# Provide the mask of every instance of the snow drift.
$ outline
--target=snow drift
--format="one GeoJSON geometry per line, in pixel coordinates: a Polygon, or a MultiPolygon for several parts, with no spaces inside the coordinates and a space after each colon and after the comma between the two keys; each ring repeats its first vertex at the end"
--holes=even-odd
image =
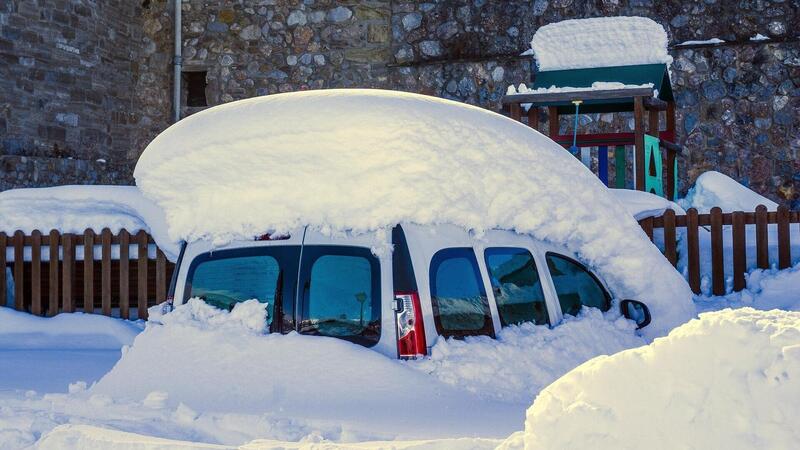
{"type": "Polygon", "coordinates": [[[90,390],[91,395],[144,402],[174,408],[182,404],[192,412],[189,423],[197,418],[195,411],[229,415],[229,421],[250,416],[260,426],[220,439],[236,444],[245,436],[296,440],[317,429],[326,438],[341,441],[355,441],[374,438],[504,437],[516,429],[523,419],[524,408],[510,408],[504,403],[482,399],[463,390],[438,382],[433,378],[374,351],[339,339],[296,334],[264,334],[266,304],[253,300],[237,304],[231,313],[220,310],[197,299],[193,299],[162,317],[154,306],[147,326],[116,366],[90,390]]]}
{"type": "Polygon", "coordinates": [[[693,313],[688,286],[644,235],[640,228],[597,178],[574,157],[552,141],[518,122],[473,106],[415,94],[375,90],[323,90],[274,95],[234,102],[205,110],[180,121],[158,136],[144,151],[134,172],[140,190],[164,209],[172,240],[210,239],[218,243],[310,225],[324,231],[339,230],[366,231],[403,222],[422,224],[450,223],[480,232],[492,228],[513,229],[542,239],[566,244],[602,275],[617,295],[641,299],[650,305],[655,322],[646,330],[654,335],[686,321],[693,313]]]}
{"type": "Polygon", "coordinates": [[[644,64],[671,63],[672,59],[667,50],[668,36],[663,27],[651,19],[643,17],[604,17],[598,18],[564,20],[543,26],[537,30],[532,39],[531,44],[540,71],[545,71],[644,64]]]}
{"type": "Polygon", "coordinates": [[[715,206],[720,207],[724,212],[741,211],[754,211],[758,205],[765,205],[769,211],[777,211],[778,204],[749,189],[733,179],[719,172],[713,171],[707,171],[700,175],[695,182],[694,186],[688,190],[686,197],[678,201],[685,209],[696,208],[699,213],[708,213],[715,206]]]}
{"type": "Polygon", "coordinates": [[[769,448],[795,448],[800,440],[800,429],[796,426],[800,408],[800,313],[775,310],[767,312],[745,308],[705,314],[674,330],[665,338],[656,339],[651,345],[592,360],[577,368],[542,391],[526,415],[525,448],[597,448],[620,449],[722,448],[731,449],[769,448]]]}
{"type": "Polygon", "coordinates": [[[45,234],[54,229],[62,233],[82,233],[89,227],[98,233],[104,228],[109,228],[114,234],[124,229],[134,233],[142,229],[154,236],[167,256],[174,260],[178,252],[178,246],[169,239],[166,233],[166,224],[163,212],[142,194],[136,186],[73,185],[66,185],[58,187],[14,189],[0,192],[0,231],[10,234],[20,230],[28,234],[34,230],[38,230],[45,234]]]}

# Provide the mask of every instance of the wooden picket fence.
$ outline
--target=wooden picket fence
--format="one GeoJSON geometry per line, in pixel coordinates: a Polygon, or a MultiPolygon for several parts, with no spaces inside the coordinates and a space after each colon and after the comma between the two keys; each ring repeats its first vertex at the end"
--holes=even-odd
{"type": "Polygon", "coordinates": [[[20,231],[10,235],[0,232],[0,305],[7,305],[7,267],[11,269],[14,285],[14,308],[34,314],[51,316],[63,312],[81,311],[125,318],[147,319],[147,307],[166,300],[168,285],[174,266],[156,246],[153,238],[143,231],[132,234],[124,229],[114,235],[107,227],[97,234],[90,228],[82,234],[60,234],[56,229],[45,235],[36,230],[27,235],[20,231]],[[99,249],[100,257],[94,255],[99,249]]]}
{"type": "Polygon", "coordinates": [[[732,248],[732,257],[733,291],[742,291],[746,286],[745,275],[747,271],[747,225],[755,225],[756,266],[762,269],[770,269],[770,247],[768,225],[775,224],[777,229],[777,268],[782,269],[792,266],[791,243],[791,224],[800,224],[800,212],[790,210],[783,206],[772,212],[768,212],[765,206],[759,205],[754,212],[738,211],[724,214],[719,207],[712,208],[709,214],[699,214],[695,208],[689,209],[685,215],[676,215],[674,211],[668,209],[663,216],[647,218],[639,221],[646,234],[653,240],[655,229],[663,229],[664,245],[664,255],[673,265],[677,265],[678,253],[677,230],[684,227],[686,234],[686,242],[688,281],[691,288],[697,294],[701,293],[700,250],[699,227],[709,227],[711,242],[711,279],[713,296],[726,294],[723,237],[723,226],[730,225],[732,248]]]}

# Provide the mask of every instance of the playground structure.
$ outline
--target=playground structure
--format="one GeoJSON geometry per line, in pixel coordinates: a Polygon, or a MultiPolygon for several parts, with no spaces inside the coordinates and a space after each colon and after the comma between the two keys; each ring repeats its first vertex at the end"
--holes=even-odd
{"type": "Polygon", "coordinates": [[[675,143],[675,104],[666,63],[543,71],[536,73],[533,89],[528,92],[507,94],[503,99],[503,105],[513,119],[527,123],[530,127],[543,132],[556,142],[573,151],[587,167],[592,168],[592,148],[597,150],[597,175],[608,187],[635,189],[652,193],[673,200],[678,194],[678,156],[685,156],[683,149],[675,143]],[[633,112],[634,131],[592,134],[578,132],[578,114],[616,113],[633,112]],[[561,134],[559,117],[569,114],[575,114],[573,134],[561,134]],[[633,180],[632,187],[626,178],[628,164],[627,147],[633,147],[632,170],[633,180]],[[614,151],[614,183],[610,182],[609,149],[614,151]],[[547,111],[548,131],[540,130],[542,109],[547,111]],[[664,130],[660,129],[664,113],[664,130]]]}

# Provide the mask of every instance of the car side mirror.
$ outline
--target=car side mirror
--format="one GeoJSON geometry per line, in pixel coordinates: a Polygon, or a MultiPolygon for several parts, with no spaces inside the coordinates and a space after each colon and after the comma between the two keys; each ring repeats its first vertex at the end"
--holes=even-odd
{"type": "Polygon", "coordinates": [[[628,319],[633,320],[637,325],[637,329],[641,329],[648,325],[651,321],[651,315],[648,306],[641,301],[627,299],[620,302],[621,314],[628,319]]]}

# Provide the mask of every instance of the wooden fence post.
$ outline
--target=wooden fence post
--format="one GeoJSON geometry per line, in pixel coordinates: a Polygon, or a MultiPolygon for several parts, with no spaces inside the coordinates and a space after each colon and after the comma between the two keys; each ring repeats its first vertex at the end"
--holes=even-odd
{"type": "Polygon", "coordinates": [[[83,248],[83,279],[84,283],[83,290],[83,309],[84,313],[93,313],[94,309],[94,256],[93,252],[94,242],[94,231],[91,229],[86,229],[84,233],[83,248]]]}
{"type": "Polygon", "coordinates": [[[47,316],[53,316],[58,314],[59,308],[58,298],[59,288],[59,262],[60,258],[59,253],[59,232],[56,230],[51,230],[49,234],[49,247],[48,270],[49,284],[48,301],[47,316]]]}
{"type": "Polygon", "coordinates": [[[31,315],[42,315],[41,280],[41,232],[38,230],[33,230],[30,235],[31,247],[31,315]]]}
{"type": "Polygon", "coordinates": [[[733,291],[742,291],[746,286],[744,273],[747,271],[746,263],[747,259],[746,254],[746,240],[745,217],[744,212],[737,211],[732,213],[732,230],[733,286],[733,291]]]}
{"type": "Polygon", "coordinates": [[[25,303],[24,298],[24,233],[18,229],[14,234],[14,267],[13,271],[15,298],[15,309],[23,312],[25,303]]]}
{"type": "Polygon", "coordinates": [[[654,220],[653,217],[648,217],[646,218],[641,220],[640,223],[647,236],[651,241],[652,242],[654,238],[653,231],[654,220]]]}
{"type": "Polygon", "coordinates": [[[101,267],[101,299],[102,315],[111,316],[111,247],[112,235],[110,229],[104,228],[101,233],[102,254],[101,267]]]}
{"type": "Polygon", "coordinates": [[[715,207],[710,210],[711,234],[712,282],[712,291],[715,296],[720,296],[725,294],[724,263],[723,252],[722,220],[723,222],[722,211],[719,207],[715,207]]]}
{"type": "Polygon", "coordinates": [[[74,312],[75,308],[72,290],[74,283],[74,266],[75,256],[74,235],[70,233],[65,233],[62,237],[62,249],[63,253],[62,264],[62,308],[64,312],[74,312]]]}
{"type": "Polygon", "coordinates": [[[148,268],[148,236],[142,229],[136,235],[138,244],[137,285],[137,315],[138,319],[147,319],[147,305],[148,301],[147,297],[148,291],[147,286],[148,276],[147,272],[148,268]]]}
{"type": "Polygon", "coordinates": [[[756,244],[757,264],[758,268],[765,269],[770,269],[769,259],[768,236],[767,227],[768,219],[766,206],[762,205],[758,205],[756,208],[755,220],[756,224],[756,244]]]}
{"type": "Polygon", "coordinates": [[[698,217],[696,208],[690,208],[687,212],[686,218],[687,240],[687,259],[688,279],[690,287],[695,294],[701,294],[700,285],[699,252],[698,217]]]}
{"type": "Polygon", "coordinates": [[[790,233],[790,212],[788,208],[784,206],[778,206],[777,213],[778,265],[778,269],[785,269],[791,267],[791,256],[790,233]]]}
{"type": "Polygon", "coordinates": [[[677,250],[676,227],[675,211],[671,209],[667,209],[663,216],[663,222],[664,226],[663,228],[665,251],[665,255],[668,260],[673,266],[677,267],[677,250]]]}
{"type": "Polygon", "coordinates": [[[124,319],[129,319],[129,311],[130,307],[129,298],[129,291],[130,287],[129,278],[129,257],[130,235],[127,230],[123,229],[119,231],[119,297],[120,317],[124,319]]]}
{"type": "Polygon", "coordinates": [[[166,268],[166,258],[163,252],[159,249],[157,249],[156,270],[156,300],[158,304],[166,300],[167,285],[166,268]]]}

